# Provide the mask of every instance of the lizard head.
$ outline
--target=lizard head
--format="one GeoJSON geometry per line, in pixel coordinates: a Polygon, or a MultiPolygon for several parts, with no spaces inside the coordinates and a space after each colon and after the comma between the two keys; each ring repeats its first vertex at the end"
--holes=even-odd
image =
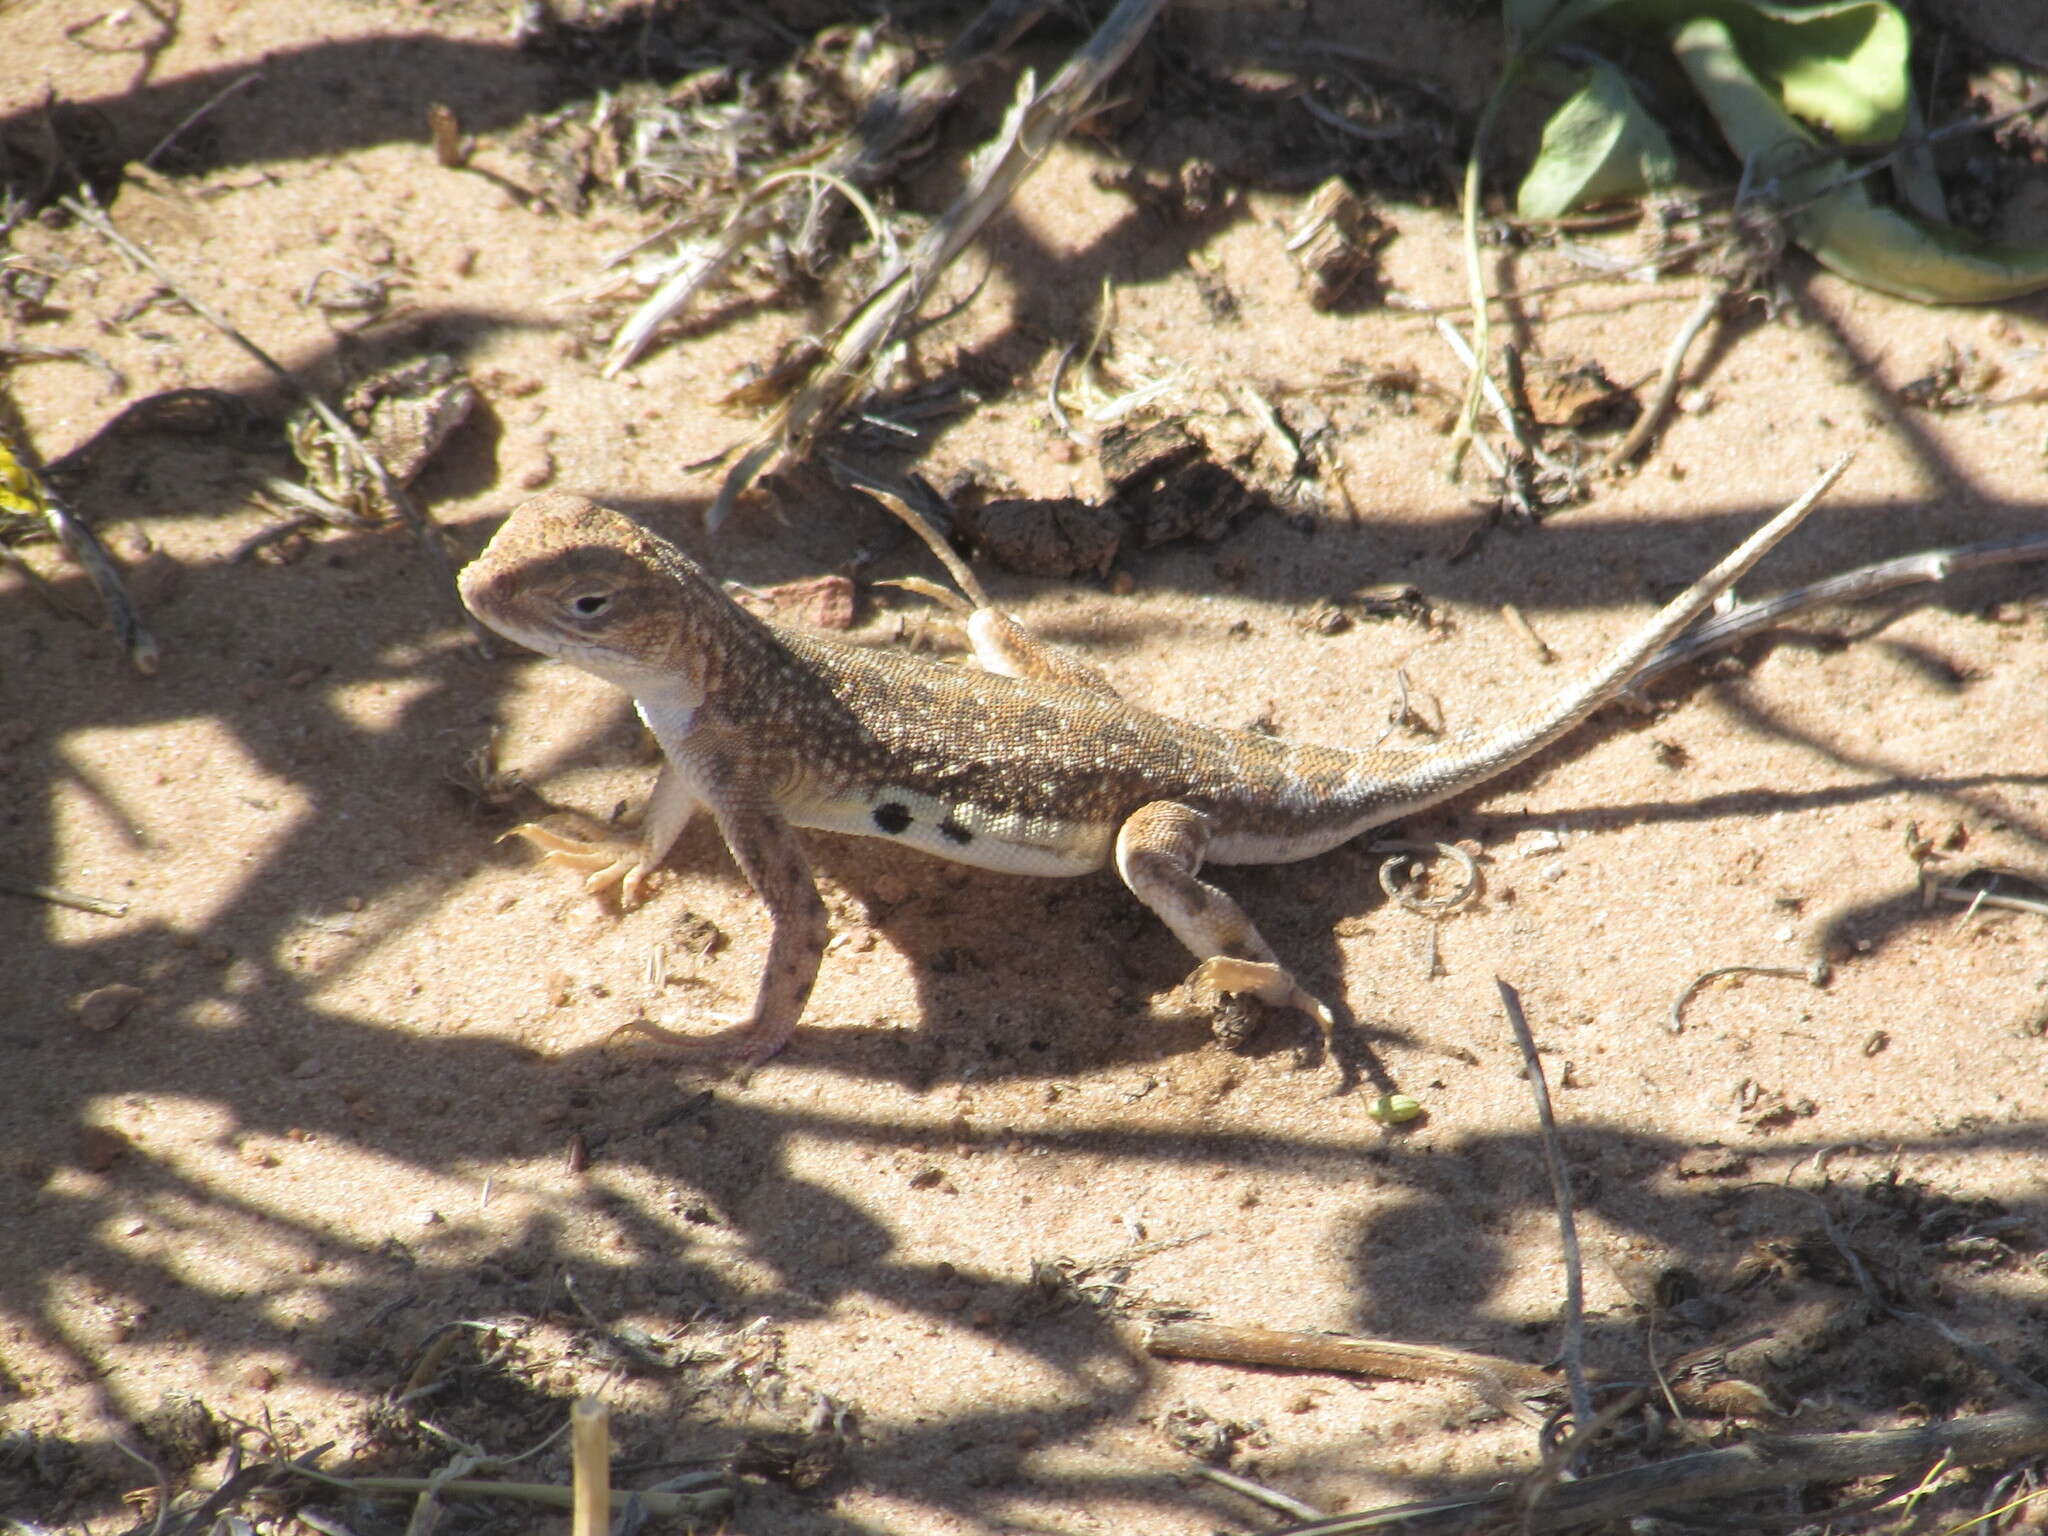
{"type": "Polygon", "coordinates": [[[617,512],[570,494],[551,492],[522,503],[457,579],[462,602],[479,620],[508,639],[586,670],[637,695],[696,677],[713,638],[704,631],[730,619],[732,605],[707,574],[676,547],[617,512]]]}

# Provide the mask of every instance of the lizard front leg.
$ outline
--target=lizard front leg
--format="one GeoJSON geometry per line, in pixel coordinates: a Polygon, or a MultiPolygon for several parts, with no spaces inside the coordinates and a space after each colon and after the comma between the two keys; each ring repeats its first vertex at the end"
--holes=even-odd
{"type": "Polygon", "coordinates": [[[574,839],[538,823],[523,823],[503,835],[521,838],[542,851],[544,863],[558,863],[585,876],[584,889],[596,895],[618,887],[621,907],[629,910],[643,901],[647,882],[668,855],[700,804],[698,796],[673,765],[665,761],[649,798],[636,844],[605,838],[574,839]]]}
{"type": "Polygon", "coordinates": [[[1241,909],[1224,892],[1196,878],[1213,831],[1203,813],[1173,801],[1156,801],[1138,809],[1120,827],[1116,848],[1116,868],[1129,889],[1168,926],[1201,963],[1191,979],[1226,992],[1248,993],[1275,1007],[1292,1007],[1314,1018],[1328,1044],[1336,1021],[1330,1009],[1300,987],[1241,909]]]}
{"type": "Polygon", "coordinates": [[[827,916],[798,837],[748,771],[709,755],[692,761],[688,778],[697,798],[710,809],[739,867],[768,910],[772,928],[769,949],[751,1013],[740,1023],[710,1036],[684,1036],[643,1020],[627,1026],[691,1053],[708,1052],[738,1058],[742,1078],[784,1048],[793,1033],[816,980],[829,934],[827,916]]]}

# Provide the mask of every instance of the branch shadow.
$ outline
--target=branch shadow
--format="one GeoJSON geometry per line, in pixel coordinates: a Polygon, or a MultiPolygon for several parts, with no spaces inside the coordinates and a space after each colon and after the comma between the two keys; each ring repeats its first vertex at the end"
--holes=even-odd
{"type": "MultiPolygon", "coordinates": [[[[992,1154],[993,1134],[934,1143],[929,1128],[761,1104],[723,1088],[685,1098],[661,1065],[591,1043],[545,1053],[475,1021],[421,1015],[398,975],[375,1008],[339,1008],[324,991],[441,912],[486,861],[494,820],[436,781],[488,728],[499,679],[466,648],[449,596],[396,532],[331,537],[298,564],[191,567],[152,617],[175,663],[153,681],[128,676],[109,641],[44,614],[18,586],[0,590],[0,721],[0,734],[10,866],[36,880],[109,886],[155,915],[107,929],[0,896],[0,1077],[15,1083],[0,1219],[34,1236],[0,1254],[0,1302],[20,1350],[89,1383],[107,1421],[77,1429],[71,1461],[0,1466],[0,1505],[58,1520],[108,1516],[126,1475],[105,1424],[151,1414],[120,1379],[123,1352],[184,1347],[385,1399],[441,1329],[508,1312],[594,1340],[634,1313],[809,1321],[872,1300],[944,1328],[987,1313],[986,1338],[1056,1383],[1025,1407],[949,1410],[867,1429],[859,1476],[893,1498],[921,1500],[938,1465],[979,1457],[973,1480],[945,1480],[948,1514],[979,1519],[1024,1482],[1050,1497],[1185,1507],[1171,1479],[1048,1473],[1029,1445],[1074,1446],[1143,1403],[1148,1375],[1119,1328],[1013,1269],[917,1257],[899,1203],[853,1199],[811,1169],[821,1145],[903,1164],[903,1202],[945,1198],[923,1169],[992,1154]],[[222,732],[214,751],[270,786],[250,804],[135,766],[103,780],[69,755],[84,738],[168,739],[204,722],[222,732]],[[331,1157],[375,1183],[361,1208],[311,1209],[293,1193],[294,1168],[331,1157]],[[64,869],[59,854],[82,819],[113,829],[134,873],[64,869]],[[128,1020],[101,1034],[81,1030],[69,1000],[110,985],[143,992],[128,1020]],[[179,1255],[198,1233],[251,1262],[213,1289],[185,1281],[179,1255]],[[150,887],[199,872],[208,903],[178,914],[151,906],[150,887]],[[522,1188],[458,1211],[461,1180],[488,1165],[522,1188]],[[248,865],[236,845],[260,838],[276,851],[248,865]],[[605,1171],[645,1175],[659,1200],[605,1171]]],[[[792,1053],[807,1071],[921,1094],[954,1082],[1044,1083],[1211,1051],[1200,1016],[1159,1019],[1142,1002],[1185,972],[1186,956],[1109,878],[1050,887],[969,873],[934,896],[890,899],[934,868],[905,852],[818,838],[818,869],[915,966],[920,1024],[804,1029],[792,1053]],[[1070,979],[1122,992],[1106,1010],[1070,979]]],[[[1002,1137],[1028,1155],[1121,1159],[1176,1180],[1283,1167],[1344,1186],[1366,1165],[1383,1194],[1355,1219],[1348,1241],[1360,1329],[1531,1353],[1529,1319],[1505,1303],[1513,1230],[1550,1200],[1527,1136],[1475,1137],[1425,1156],[1399,1141],[1131,1129],[1104,1119],[1096,1129],[1002,1137]]],[[[1689,1149],[1641,1131],[1582,1125],[1566,1132],[1590,1216],[1658,1247],[1716,1303],[1667,1326],[1687,1341],[1821,1321],[1777,1383],[1794,1394],[1824,1385],[1858,1329],[1907,1363],[1884,1372],[1857,1355],[1871,1410],[1925,1400],[1926,1371],[1823,1267],[1737,1275],[1701,1232],[1763,1241],[1812,1229],[1746,1185],[1657,1178],[1689,1149]]],[[[331,154],[422,134],[423,104],[380,89],[378,63],[396,46],[427,48],[466,127],[490,132],[628,77],[439,39],[383,39],[277,54],[187,151],[182,169],[331,154]]],[[[1035,298],[986,350],[1020,373],[1044,362],[1044,331],[1072,331],[1104,275],[1139,284],[1172,276],[1217,229],[1140,209],[1082,251],[1060,256],[1011,225],[989,247],[1035,298]]],[[[1460,604],[1531,603],[1520,558],[1444,563],[1440,527],[1394,509],[1365,531],[1315,534],[1319,562],[1261,561],[1245,594],[1277,609],[1403,564],[1428,566],[1433,592],[1460,604]]],[[[1969,808],[1980,789],[2048,782],[2044,774],[1905,776],[1748,708],[1749,725],[1879,779],[1829,790],[1657,798],[1542,819],[1591,829],[1859,803],[1911,786],[1969,808]]],[[[1542,604],[1589,606],[1612,598],[1611,569],[1650,558],[1676,578],[1735,541],[1763,509],[1731,507],[1684,528],[1663,520],[1544,530],[1542,604]]],[[[259,447],[108,432],[69,465],[88,504],[147,484],[168,516],[213,519],[233,507],[259,447]]],[[[2042,1358],[2041,1323],[1988,1283],[2036,1254],[2013,1239],[1995,1262],[1926,1225],[1940,1207],[1860,1191],[1871,1233],[1929,1265],[1955,1314],[2028,1362],[2042,1358]]],[[[1343,989],[1335,924],[1368,909],[1367,856],[1347,849],[1317,864],[1317,896],[1291,874],[1246,869],[1227,877],[1314,990],[1343,989]]],[[[893,523],[813,527],[804,546],[756,523],[704,541],[699,498],[633,506],[741,580],[781,581],[849,559],[893,523]]],[[[430,345],[462,349],[527,317],[448,308],[293,363],[307,378],[430,345]]],[[[2043,505],[1978,494],[1910,415],[1873,389],[1887,428],[1963,493],[1945,519],[1982,537],[2038,527],[2043,505]]],[[[131,158],[232,81],[227,69],[89,105],[131,158]]],[[[500,1370],[475,1397],[476,1427],[550,1428],[561,1407],[543,1375],[500,1370]]],[[[728,1454],[744,1438],[737,1412],[676,1426],[636,1409],[625,1430],[642,1444],[728,1454]]],[[[2041,1157],[2044,1126],[2030,1122],[1900,1149],[2041,1157]]],[[[1594,1359],[1622,1371],[1642,1355],[1641,1317],[1619,1307],[1591,1321],[1594,1359]]],[[[494,483],[488,430],[460,449],[429,488],[454,496],[494,483]]],[[[870,1528],[791,1491],[762,1490],[769,1509],[818,1532],[870,1528]]],[[[1900,900],[1838,919],[1845,937],[1886,937],[1926,919],[1900,900]]],[[[737,888],[717,841],[699,828],[680,851],[690,881],[737,888]]],[[[1873,538],[1918,546],[1926,526],[1894,508],[1841,506],[1873,538]]],[[[424,1443],[380,1430],[365,1464],[416,1463],[424,1443]]],[[[260,388],[240,397],[252,421],[276,422],[291,402],[260,388]]],[[[1147,576],[1198,591],[1195,561],[1166,555],[1147,576]]],[[[1921,600],[1961,608],[2000,588],[1989,577],[1921,600]]],[[[1339,1437],[1303,1476],[1334,1475],[1363,1442],[1339,1437]]],[[[2033,1199],[2002,1212],[2038,1244],[2048,1213],[2033,1199]]],[[[1776,1137],[1767,1161],[1794,1167],[1828,1149],[1776,1137]]],[[[607,766],[621,733],[546,767],[607,766]]],[[[1173,167],[1186,147],[1158,133],[1137,163],[1173,167]]],[[[1470,1480],[1416,1473],[1415,1496],[1470,1489],[1470,1480]]],[[[1260,548],[1310,535],[1263,526],[1234,536],[1260,548]]],[[[471,953],[446,965],[516,968],[526,957],[471,953]]],[[[1496,783],[1508,792],[1559,760],[1549,754],[1496,783]]],[[[1809,548],[1784,560],[1796,576],[1832,563],[1809,548]]],[[[1959,1376],[1948,1403],[1985,1390],[1959,1376]]]]}

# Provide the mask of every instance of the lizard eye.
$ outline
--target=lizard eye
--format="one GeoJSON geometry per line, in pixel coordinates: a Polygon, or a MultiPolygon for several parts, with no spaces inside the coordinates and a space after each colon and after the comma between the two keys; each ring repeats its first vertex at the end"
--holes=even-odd
{"type": "Polygon", "coordinates": [[[586,618],[595,618],[604,613],[611,604],[611,594],[599,593],[590,593],[579,596],[572,600],[571,607],[578,616],[586,618]]]}

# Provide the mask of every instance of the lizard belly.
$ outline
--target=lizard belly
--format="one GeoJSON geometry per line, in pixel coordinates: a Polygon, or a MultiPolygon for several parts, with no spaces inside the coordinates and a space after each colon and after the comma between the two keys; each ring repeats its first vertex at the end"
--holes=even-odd
{"type": "Polygon", "coordinates": [[[1362,823],[1356,817],[1341,821],[1284,832],[1257,833],[1243,832],[1220,834],[1213,838],[1203,855],[1207,862],[1223,864],[1271,864],[1292,862],[1316,856],[1342,845],[1366,830],[1371,823],[1362,823]]]}
{"type": "Polygon", "coordinates": [[[950,861],[1004,873],[1054,877],[1077,876],[1102,868],[1108,861],[1116,829],[1063,819],[991,810],[969,804],[950,803],[916,791],[884,786],[872,789],[847,789],[831,795],[800,795],[781,808],[790,821],[797,826],[893,841],[950,861]]]}

